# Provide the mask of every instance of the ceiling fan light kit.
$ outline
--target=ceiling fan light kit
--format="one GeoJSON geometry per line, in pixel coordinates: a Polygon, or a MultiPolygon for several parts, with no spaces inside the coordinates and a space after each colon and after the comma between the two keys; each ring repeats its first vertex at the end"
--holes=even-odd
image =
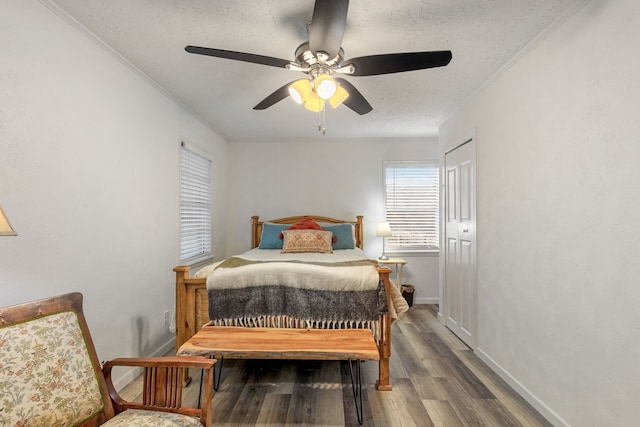
{"type": "Polygon", "coordinates": [[[332,105],[335,104],[334,108],[340,104],[345,98],[343,94],[347,92],[342,88],[328,75],[322,74],[313,80],[313,82],[308,79],[303,79],[297,80],[290,84],[288,88],[289,95],[297,104],[304,104],[307,99],[314,93],[323,100],[333,100],[332,105]]]}
{"type": "Polygon", "coordinates": [[[191,53],[271,66],[305,73],[309,77],[285,84],[256,105],[254,109],[263,110],[289,96],[296,102],[315,112],[322,112],[319,128],[322,133],[326,133],[324,126],[324,101],[328,100],[333,109],[342,104],[360,115],[366,114],[373,109],[367,100],[350,82],[343,78],[331,77],[336,73],[352,76],[369,76],[418,70],[448,65],[452,58],[451,51],[434,51],[384,54],[366,56],[344,60],[344,52],[341,46],[345,29],[349,0],[316,0],[309,29],[309,41],[301,44],[295,51],[295,61],[248,53],[193,46],[186,46],[185,50],[191,53]]]}

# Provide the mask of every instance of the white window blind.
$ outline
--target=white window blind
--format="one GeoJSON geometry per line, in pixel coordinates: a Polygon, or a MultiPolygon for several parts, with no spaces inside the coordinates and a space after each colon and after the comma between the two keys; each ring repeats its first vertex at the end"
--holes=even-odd
{"type": "Polygon", "coordinates": [[[390,225],[392,236],[386,238],[386,247],[388,252],[439,250],[439,172],[436,162],[385,162],[384,166],[385,184],[385,198],[386,218],[390,225]]]}
{"type": "Polygon", "coordinates": [[[212,238],[211,221],[211,160],[188,148],[184,142],[181,145],[180,194],[180,261],[194,260],[211,256],[211,242],[212,238]]]}

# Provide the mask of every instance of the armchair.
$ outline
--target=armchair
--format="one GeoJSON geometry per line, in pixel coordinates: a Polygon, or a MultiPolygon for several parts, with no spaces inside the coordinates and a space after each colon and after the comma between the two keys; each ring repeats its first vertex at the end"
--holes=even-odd
{"type": "Polygon", "coordinates": [[[101,369],[82,309],[82,293],[68,294],[0,309],[0,425],[31,426],[149,426],[160,427],[183,426],[211,426],[211,407],[214,360],[195,356],[114,359],[105,363],[101,369]],[[112,382],[111,374],[113,366],[130,366],[144,368],[142,402],[127,402],[119,396],[112,382]],[[182,387],[185,368],[203,369],[203,391],[201,408],[182,407],[182,387]]]}

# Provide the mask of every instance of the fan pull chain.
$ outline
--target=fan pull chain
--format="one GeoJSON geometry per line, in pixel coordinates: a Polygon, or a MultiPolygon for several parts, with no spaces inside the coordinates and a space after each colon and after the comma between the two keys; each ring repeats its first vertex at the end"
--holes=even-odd
{"type": "Polygon", "coordinates": [[[319,112],[319,119],[318,130],[323,134],[321,135],[326,135],[325,118],[325,112],[324,105],[323,107],[319,112]]]}

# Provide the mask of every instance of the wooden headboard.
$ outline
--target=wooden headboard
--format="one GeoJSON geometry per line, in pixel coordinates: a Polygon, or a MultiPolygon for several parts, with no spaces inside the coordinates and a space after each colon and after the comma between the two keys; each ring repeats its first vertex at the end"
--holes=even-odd
{"type": "Polygon", "coordinates": [[[260,242],[264,222],[268,222],[278,224],[293,224],[302,220],[307,216],[311,216],[317,223],[327,223],[336,224],[349,223],[354,225],[356,247],[363,249],[363,216],[357,216],[355,221],[346,221],[328,217],[308,215],[304,215],[302,216],[294,216],[265,221],[260,221],[258,216],[252,216],[252,248],[257,248],[260,242]]]}

